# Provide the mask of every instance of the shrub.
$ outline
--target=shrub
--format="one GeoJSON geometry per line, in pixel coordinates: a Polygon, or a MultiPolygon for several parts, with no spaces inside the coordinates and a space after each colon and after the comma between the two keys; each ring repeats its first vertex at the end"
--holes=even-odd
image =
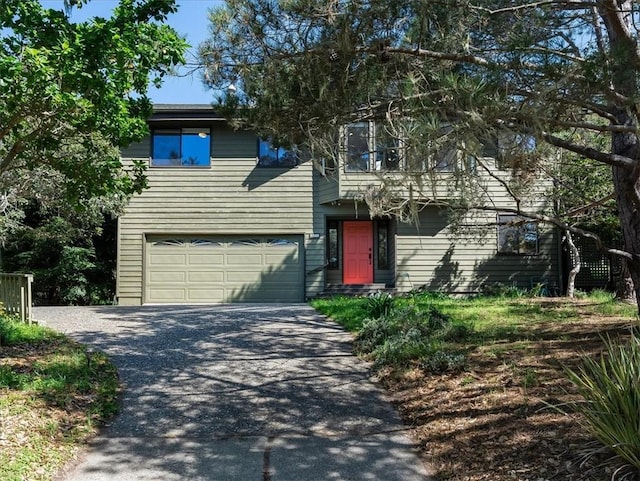
{"type": "MultiPolygon", "coordinates": [[[[405,366],[412,362],[418,362],[422,359],[431,359],[438,352],[446,352],[442,346],[443,342],[449,342],[461,340],[470,334],[471,330],[468,325],[453,322],[451,318],[432,306],[423,311],[413,306],[408,306],[391,311],[388,315],[377,318],[370,318],[365,320],[355,342],[356,351],[374,361],[374,367],[378,368],[387,365],[398,367],[405,366]]],[[[453,355],[450,359],[440,358],[434,358],[432,371],[453,370],[455,366],[465,363],[463,355],[461,360],[453,355]]]]}
{"type": "Polygon", "coordinates": [[[378,292],[369,296],[368,297],[365,307],[368,317],[377,318],[388,315],[392,310],[394,303],[394,298],[389,294],[385,292],[378,292]]]}
{"type": "Polygon", "coordinates": [[[460,372],[465,368],[466,358],[464,354],[444,351],[442,350],[437,350],[424,357],[422,364],[422,368],[427,371],[435,373],[454,372],[460,372]]]}
{"type": "Polygon", "coordinates": [[[520,288],[516,286],[499,283],[493,283],[495,284],[485,285],[481,286],[480,293],[482,296],[506,298],[520,298],[529,296],[530,294],[526,289],[520,288]]]}
{"type": "Polygon", "coordinates": [[[622,470],[627,468],[637,474],[640,469],[640,339],[637,334],[633,333],[629,342],[620,344],[609,339],[605,340],[605,353],[598,358],[585,357],[577,369],[566,369],[569,378],[585,401],[574,403],[575,408],[581,415],[581,423],[611,454],[611,462],[621,460],[624,464],[622,470]]]}

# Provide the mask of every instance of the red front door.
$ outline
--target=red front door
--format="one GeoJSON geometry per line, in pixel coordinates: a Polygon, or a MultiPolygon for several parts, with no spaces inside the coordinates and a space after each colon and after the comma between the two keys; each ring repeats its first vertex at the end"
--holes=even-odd
{"type": "Polygon", "coordinates": [[[343,226],[343,284],[366,284],[373,283],[373,223],[370,221],[344,221],[343,226]]]}

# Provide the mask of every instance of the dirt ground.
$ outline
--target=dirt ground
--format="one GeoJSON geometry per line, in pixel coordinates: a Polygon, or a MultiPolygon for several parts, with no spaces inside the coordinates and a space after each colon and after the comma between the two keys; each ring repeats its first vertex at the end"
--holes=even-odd
{"type": "MultiPolygon", "coordinates": [[[[401,374],[381,373],[381,379],[387,387],[420,446],[425,462],[433,468],[436,479],[450,481],[545,481],[549,480],[588,481],[610,480],[615,468],[601,464],[602,458],[595,457],[584,464],[584,449],[591,445],[592,439],[579,425],[577,415],[565,413],[570,410],[566,403],[578,399],[561,366],[574,366],[584,353],[595,355],[603,349],[602,336],[618,337],[628,335],[632,320],[586,314],[577,321],[551,323],[536,326],[525,339],[486,344],[469,353],[469,371],[453,375],[428,375],[417,369],[401,374]]],[[[581,309],[579,301],[575,305],[581,309]]]]}

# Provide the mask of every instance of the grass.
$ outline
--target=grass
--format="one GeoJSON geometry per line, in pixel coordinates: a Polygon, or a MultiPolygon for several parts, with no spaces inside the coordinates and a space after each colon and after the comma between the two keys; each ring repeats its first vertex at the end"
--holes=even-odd
{"type": "Polygon", "coordinates": [[[610,293],[597,291],[577,299],[500,296],[453,298],[431,293],[423,293],[395,298],[391,314],[373,320],[365,298],[315,300],[313,306],[356,334],[356,352],[373,363],[381,380],[392,392],[407,423],[414,427],[416,436],[426,448],[426,461],[434,463],[439,480],[480,481],[490,472],[496,481],[512,480],[514,472],[527,473],[526,479],[553,477],[575,481],[612,478],[613,470],[626,463],[613,478],[632,479],[640,466],[640,447],[637,436],[640,407],[639,381],[640,341],[636,335],[627,346],[631,326],[637,327],[637,307],[616,301],[610,293]],[[450,319],[441,332],[430,330],[429,312],[438,312],[438,319],[450,319]],[[446,336],[449,326],[463,326],[458,336],[446,336]],[[555,433],[542,443],[537,441],[542,433],[555,433]],[[416,316],[401,316],[408,309],[418,312],[416,316]],[[608,457],[614,457],[612,464],[599,464],[608,457]],[[491,461],[487,461],[487,446],[491,446],[491,461]],[[593,456],[586,461],[585,452],[593,456]]]}
{"type": "MultiPolygon", "coordinates": [[[[486,342],[527,340],[530,335],[532,324],[543,326],[547,323],[569,322],[578,319],[578,315],[571,301],[553,303],[553,307],[547,306],[537,298],[514,298],[498,296],[486,296],[463,298],[456,298],[428,292],[396,298],[395,308],[414,306],[419,309],[428,309],[432,307],[460,322],[473,326],[475,334],[474,339],[479,344],[486,342]]],[[[367,308],[368,298],[335,297],[328,299],[318,299],[311,302],[313,307],[334,320],[351,332],[358,333],[368,316],[367,308]]],[[[635,317],[637,312],[634,306],[617,302],[609,292],[595,291],[587,297],[589,310],[595,314],[618,315],[628,317],[635,317]]]]}
{"type": "Polygon", "coordinates": [[[117,411],[119,383],[115,368],[103,354],[88,352],[85,347],[59,334],[40,326],[21,323],[0,314],[0,478],[4,481],[51,480],[62,466],[69,461],[94,433],[97,426],[117,411]]]}

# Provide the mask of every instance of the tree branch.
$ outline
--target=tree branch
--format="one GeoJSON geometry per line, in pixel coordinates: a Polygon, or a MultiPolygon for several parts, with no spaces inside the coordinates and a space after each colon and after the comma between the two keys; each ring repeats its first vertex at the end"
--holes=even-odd
{"type": "Polygon", "coordinates": [[[543,132],[542,137],[546,142],[557,147],[559,147],[586,157],[612,166],[630,169],[636,165],[636,161],[628,157],[611,153],[607,153],[585,146],[575,144],[545,132],[543,132]]]}

